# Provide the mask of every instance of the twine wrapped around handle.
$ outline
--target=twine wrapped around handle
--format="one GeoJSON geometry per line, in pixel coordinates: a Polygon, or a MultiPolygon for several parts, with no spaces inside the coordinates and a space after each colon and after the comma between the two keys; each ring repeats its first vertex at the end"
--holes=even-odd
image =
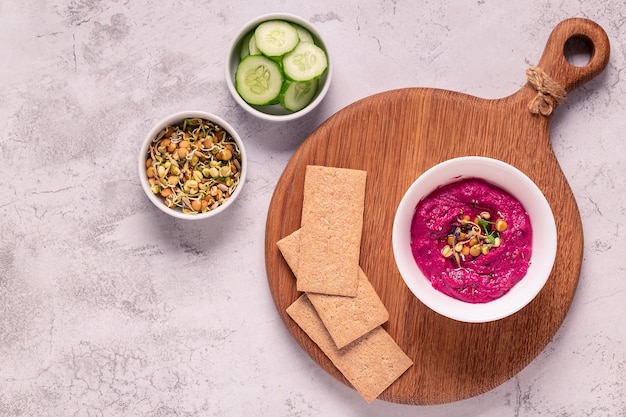
{"type": "Polygon", "coordinates": [[[526,71],[528,81],[535,89],[538,92],[528,106],[531,113],[536,114],[541,114],[544,116],[549,116],[555,107],[566,98],[567,94],[566,90],[544,72],[539,66],[535,68],[528,68],[526,71]]]}

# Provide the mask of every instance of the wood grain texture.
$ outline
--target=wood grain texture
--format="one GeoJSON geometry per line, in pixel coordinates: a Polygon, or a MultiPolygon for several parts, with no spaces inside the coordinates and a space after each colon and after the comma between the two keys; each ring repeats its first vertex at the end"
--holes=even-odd
{"type": "MultiPolygon", "coordinates": [[[[267,218],[265,244],[268,282],[277,310],[292,336],[322,368],[339,380],[349,385],[320,350],[284,311],[298,296],[293,275],[276,246],[277,241],[300,227],[305,167],[310,164],[366,170],[368,174],[360,264],[391,314],[384,327],[415,363],[405,374],[380,395],[383,400],[408,404],[436,404],[456,401],[486,392],[512,377],[532,361],[546,346],[565,318],[577,286],[583,256],[583,240],[580,216],[575,199],[551,147],[548,117],[530,114],[528,104],[537,92],[527,83],[512,96],[492,101],[441,89],[411,88],[383,92],[353,103],[332,116],[305,140],[287,165],[275,189],[267,218]],[[478,155],[496,158],[515,166],[527,174],[544,193],[554,213],[558,232],[557,257],[551,276],[534,301],[513,316],[492,323],[463,323],[440,316],[419,302],[404,284],[393,259],[391,233],[395,210],[408,186],[425,170],[444,160],[466,155],[478,155]]],[[[604,30],[593,22],[583,19],[571,19],[560,23],[552,32],[538,66],[568,91],[598,75],[608,63],[609,43],[604,30]],[[583,67],[574,67],[564,56],[564,44],[573,37],[585,38],[593,47],[590,63],[583,67]]]]}

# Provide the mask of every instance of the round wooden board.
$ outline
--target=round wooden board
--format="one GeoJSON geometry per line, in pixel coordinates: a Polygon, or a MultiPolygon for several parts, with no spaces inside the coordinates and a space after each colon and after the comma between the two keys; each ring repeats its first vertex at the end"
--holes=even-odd
{"type": "MultiPolygon", "coordinates": [[[[499,385],[519,372],[541,352],[560,326],[570,306],[577,284],[582,261],[583,241],[580,215],[572,192],[552,150],[549,131],[550,116],[533,115],[527,107],[537,91],[527,83],[513,96],[496,100],[487,100],[446,90],[410,88],[379,93],[351,104],[328,119],[295,152],[279,180],[270,204],[265,235],[266,264],[269,286],[280,316],[294,338],[319,366],[345,384],[350,385],[321,351],[284,311],[298,296],[294,276],[279,252],[276,242],[300,227],[305,166],[320,165],[364,170],[368,172],[360,264],[390,313],[390,320],[383,326],[414,362],[413,366],[380,395],[379,399],[406,404],[440,404],[459,400],[483,393],[499,385]],[[426,169],[444,160],[465,155],[489,156],[512,164],[527,174],[544,193],[554,213],[558,232],[557,257],[551,276],[537,298],[518,313],[496,322],[473,324],[451,320],[435,313],[419,302],[406,287],[396,267],[392,253],[391,234],[395,210],[408,187],[426,169]]],[[[605,32],[595,23],[582,19],[570,19],[559,24],[551,34],[539,65],[568,92],[600,73],[608,63],[609,45],[605,32]],[[569,64],[563,53],[565,42],[574,37],[584,38],[594,47],[589,65],[580,68],[569,64]]]]}

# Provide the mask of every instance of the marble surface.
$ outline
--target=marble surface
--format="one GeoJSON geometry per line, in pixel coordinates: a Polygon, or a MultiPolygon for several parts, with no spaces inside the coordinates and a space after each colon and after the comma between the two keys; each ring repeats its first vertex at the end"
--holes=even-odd
{"type": "Polygon", "coordinates": [[[626,232],[625,85],[626,6],[619,0],[502,2],[493,0],[422,2],[390,0],[332,2],[250,1],[4,0],[0,3],[0,179],[0,416],[399,416],[475,416],[488,417],[571,416],[614,416],[626,414],[626,280],[626,261],[621,240],[626,232]],[[543,352],[515,377],[484,395],[449,404],[412,407],[378,400],[368,405],[357,393],[326,374],[294,342],[278,316],[266,282],[263,241],[266,214],[276,181],[296,147],[324,120],[348,104],[373,93],[401,87],[439,87],[487,98],[505,97],[525,84],[524,68],[537,63],[551,29],[565,17],[588,17],[603,26],[612,41],[611,61],[603,74],[571,93],[552,118],[553,147],[580,206],[585,240],[583,265],[578,290],[563,325],[543,352]],[[190,109],[211,110],[229,121],[245,140],[251,162],[247,186],[228,217],[218,222],[187,223],[171,219],[150,205],[138,182],[135,163],[141,140],[155,122],[171,113],[190,109]],[[223,66],[231,37],[246,21],[269,12],[293,12],[314,23],[329,45],[335,64],[333,85],[321,108],[306,120],[278,125],[256,119],[239,109],[225,87],[223,66]]]}

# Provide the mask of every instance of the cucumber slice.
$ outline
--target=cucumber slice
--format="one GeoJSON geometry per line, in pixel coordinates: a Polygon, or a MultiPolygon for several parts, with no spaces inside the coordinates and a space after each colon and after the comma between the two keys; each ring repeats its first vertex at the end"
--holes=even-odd
{"type": "Polygon", "coordinates": [[[301,42],[303,41],[308,42],[315,43],[312,34],[308,30],[303,27],[299,25],[295,24],[292,23],[298,33],[299,38],[301,42]]]}
{"type": "Polygon", "coordinates": [[[300,42],[293,51],[290,52],[283,57],[283,70],[288,79],[295,81],[309,81],[321,77],[328,66],[327,54],[318,46],[310,42],[300,42]]]}
{"type": "Polygon", "coordinates": [[[256,39],[253,32],[253,34],[249,40],[248,47],[250,56],[251,55],[260,55],[262,54],[260,50],[258,48],[256,43],[256,39]]]}
{"type": "Polygon", "coordinates": [[[246,35],[242,41],[241,47],[240,50],[240,59],[242,59],[249,55],[250,55],[250,41],[253,36],[254,36],[254,32],[252,31],[246,35]]]}
{"type": "Polygon", "coordinates": [[[284,78],[279,65],[274,61],[269,58],[262,55],[249,55],[239,62],[235,75],[235,88],[244,101],[252,105],[267,105],[276,101],[280,94],[284,78]]]}
{"type": "Polygon", "coordinates": [[[285,21],[277,20],[271,20],[259,24],[255,30],[256,45],[263,54],[270,57],[274,57],[281,56],[293,50],[299,42],[298,32],[295,27],[285,21]]]}
{"type": "Polygon", "coordinates": [[[308,105],[313,99],[318,88],[319,80],[314,78],[313,80],[304,82],[286,81],[284,83],[283,89],[280,96],[280,102],[281,106],[290,111],[299,111],[308,105]]]}

